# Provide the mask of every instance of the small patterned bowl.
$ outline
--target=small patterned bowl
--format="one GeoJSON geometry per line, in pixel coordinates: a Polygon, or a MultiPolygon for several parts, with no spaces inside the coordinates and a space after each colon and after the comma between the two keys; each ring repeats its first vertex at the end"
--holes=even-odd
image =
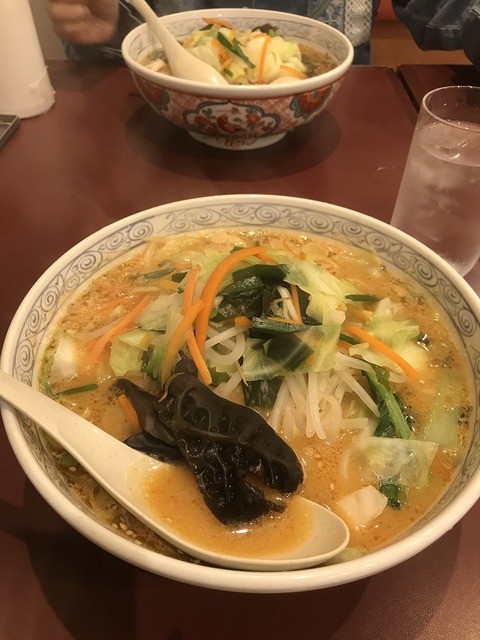
{"type": "Polygon", "coordinates": [[[328,53],[338,64],[334,69],[318,76],[281,85],[231,86],[221,87],[185,80],[149,70],[136,61],[156,43],[146,25],[141,25],[130,32],[123,41],[122,54],[143,97],[152,108],[172,122],[188,131],[192,137],[210,146],[226,149],[245,150],[268,146],[282,139],[288,131],[308,122],[322,111],[338,89],[353,60],[353,47],[347,37],[334,28],[315,20],[284,12],[247,9],[223,9],[182,12],[163,17],[162,22],[177,39],[184,40],[192,31],[205,25],[203,18],[220,18],[228,20],[239,29],[248,29],[267,23],[277,26],[284,36],[315,47],[328,53]]]}
{"type": "Polygon", "coordinates": [[[166,236],[215,228],[270,228],[310,235],[317,235],[376,252],[385,266],[399,270],[427,297],[434,297],[450,320],[452,334],[463,350],[475,400],[472,410],[472,437],[453,483],[433,508],[403,535],[385,547],[368,555],[341,563],[285,572],[261,572],[233,570],[193,563],[140,546],[120,529],[107,524],[72,492],[54,460],[36,425],[6,405],[2,405],[2,417],[10,444],[25,473],[39,492],[64,520],[97,545],[125,561],[158,575],[182,582],[213,589],[257,593],[279,593],[311,590],[335,586],[368,577],[407,560],[427,547],[452,528],[480,498],[480,301],[476,294],[448,264],[422,244],[389,225],[353,211],[329,204],[294,197],[267,195],[224,195],[186,200],[157,207],[115,222],[85,239],[57,260],[38,280],[24,299],[11,324],[3,347],[0,364],[2,369],[30,385],[35,385],[38,364],[46,339],[57,317],[82,286],[118,260],[127,258],[152,236],[166,236]]]}

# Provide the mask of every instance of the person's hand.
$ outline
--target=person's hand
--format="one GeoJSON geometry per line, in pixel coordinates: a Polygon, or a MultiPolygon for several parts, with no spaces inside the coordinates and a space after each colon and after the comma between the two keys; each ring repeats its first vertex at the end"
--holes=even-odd
{"type": "Polygon", "coordinates": [[[119,15],[118,0],[49,0],[49,13],[55,33],[62,39],[73,43],[87,45],[100,44],[109,40],[115,32],[119,15]]]}

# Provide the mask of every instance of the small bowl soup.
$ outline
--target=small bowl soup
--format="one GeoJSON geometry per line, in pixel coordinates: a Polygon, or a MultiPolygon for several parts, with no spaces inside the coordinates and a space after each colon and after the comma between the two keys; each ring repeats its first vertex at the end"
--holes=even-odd
{"type": "MultiPolygon", "coordinates": [[[[122,54],[142,95],[154,110],[175,124],[187,130],[192,137],[208,145],[224,149],[245,150],[268,146],[282,139],[288,131],[307,123],[324,109],[338,89],[353,60],[353,48],[347,37],[330,26],[308,18],[282,12],[246,9],[223,9],[185,12],[162,17],[162,22],[180,42],[184,42],[205,26],[205,21],[225,21],[240,32],[248,32],[268,23],[282,36],[278,39],[291,41],[307,52],[307,68],[294,55],[287,59],[286,71],[282,71],[280,75],[290,75],[291,68],[305,80],[292,75],[287,83],[276,80],[272,83],[248,84],[244,82],[220,86],[185,80],[160,72],[163,63],[160,59],[150,68],[144,65],[150,55],[156,57],[159,48],[144,24],[127,34],[122,46],[122,54]],[[323,56],[320,74],[310,76],[314,62],[309,62],[308,57],[318,55],[323,56]]],[[[258,62],[249,70],[258,80],[258,62]]],[[[244,64],[239,56],[232,56],[244,64]]]]}

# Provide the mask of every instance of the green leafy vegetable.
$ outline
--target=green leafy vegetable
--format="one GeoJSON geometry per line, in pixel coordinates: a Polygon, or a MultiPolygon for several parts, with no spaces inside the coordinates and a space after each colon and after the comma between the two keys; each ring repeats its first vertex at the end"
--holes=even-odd
{"type": "MultiPolygon", "coordinates": [[[[372,372],[363,372],[369,383],[369,385],[380,412],[380,420],[374,435],[378,437],[385,437],[406,439],[410,439],[412,433],[408,422],[405,416],[406,408],[402,400],[393,393],[390,388],[388,382],[388,373],[384,368],[373,366],[372,372]]],[[[380,483],[379,490],[388,498],[388,504],[391,508],[399,510],[404,496],[404,490],[396,483],[394,476],[390,482],[380,483]]]]}
{"type": "Polygon", "coordinates": [[[166,349],[165,345],[162,342],[148,349],[146,361],[144,359],[143,369],[147,375],[154,379],[159,379],[162,371],[162,367],[166,349]]]}
{"type": "Polygon", "coordinates": [[[388,501],[387,503],[391,508],[396,510],[400,510],[402,504],[405,500],[405,489],[397,484],[391,483],[382,483],[379,487],[379,491],[386,496],[388,501]]]}
{"type": "Polygon", "coordinates": [[[462,410],[459,405],[446,403],[446,399],[451,382],[452,371],[445,370],[441,381],[436,393],[421,435],[422,439],[435,442],[442,448],[455,450],[459,444],[459,433],[462,410]]]}
{"type": "Polygon", "coordinates": [[[251,291],[241,292],[236,295],[232,295],[224,296],[220,304],[214,311],[210,317],[211,322],[221,322],[241,316],[246,316],[250,318],[254,316],[261,317],[265,314],[273,301],[275,296],[271,290],[267,288],[262,288],[251,291]]]}
{"type": "Polygon", "coordinates": [[[264,284],[261,278],[255,275],[251,275],[241,279],[237,279],[231,284],[225,287],[220,291],[220,295],[225,296],[230,296],[249,295],[263,288],[264,284]]]}
{"type": "Polygon", "coordinates": [[[172,274],[175,269],[174,265],[169,267],[165,267],[152,272],[139,274],[134,278],[141,278],[150,280],[162,278],[168,275],[172,274]]]}
{"type": "Polygon", "coordinates": [[[340,339],[344,342],[354,345],[359,344],[359,340],[350,336],[346,334],[340,333],[340,339]]]}
{"type": "Polygon", "coordinates": [[[180,272],[172,273],[171,278],[174,282],[176,282],[181,283],[186,276],[188,272],[186,271],[178,271],[180,272]]]}
{"type": "Polygon", "coordinates": [[[296,285],[310,296],[308,305],[306,309],[306,314],[321,324],[332,325],[341,325],[345,319],[345,295],[358,293],[352,284],[333,275],[318,265],[305,261],[296,260],[290,267],[285,279],[288,283],[296,285]]]}
{"type": "Polygon", "coordinates": [[[404,346],[408,342],[416,339],[420,332],[418,324],[412,320],[397,320],[380,316],[374,316],[368,325],[368,332],[385,344],[394,349],[404,346]]]}
{"type": "Polygon", "coordinates": [[[97,389],[98,385],[96,383],[88,384],[67,389],[55,393],[54,395],[58,397],[58,396],[73,395],[78,393],[82,393],[92,391],[97,389]]]}
{"type": "Polygon", "coordinates": [[[279,334],[287,334],[305,331],[309,329],[308,325],[294,323],[292,322],[284,322],[265,318],[253,317],[252,320],[252,330],[256,330],[256,333],[279,334]]]}
{"type": "Polygon", "coordinates": [[[376,296],[365,294],[348,294],[344,297],[350,301],[359,302],[378,302],[379,300],[380,299],[376,296]]]}
{"type": "Polygon", "coordinates": [[[281,376],[289,375],[293,373],[304,373],[310,371],[324,371],[330,369],[334,366],[336,349],[339,333],[339,328],[335,326],[330,327],[318,325],[313,325],[298,333],[278,334],[266,341],[262,338],[251,338],[247,340],[242,367],[245,380],[249,381],[264,379],[269,380],[281,376]]]}
{"type": "Polygon", "coordinates": [[[247,382],[242,382],[245,405],[259,407],[266,409],[270,409],[273,407],[282,382],[282,377],[276,377],[268,380],[264,379],[247,382]]]}
{"type": "Polygon", "coordinates": [[[380,420],[374,435],[381,437],[393,437],[407,439],[411,438],[411,431],[403,413],[401,405],[389,387],[387,370],[381,367],[373,366],[372,372],[364,371],[362,373],[367,379],[375,401],[380,411],[380,420]]]}
{"type": "Polygon", "coordinates": [[[235,55],[239,56],[251,69],[255,68],[255,64],[252,63],[250,59],[246,56],[240,45],[239,41],[235,38],[231,41],[226,38],[219,30],[216,35],[219,42],[228,50],[235,55]]]}
{"type": "Polygon", "coordinates": [[[141,328],[136,328],[132,330],[114,337],[110,354],[110,365],[116,376],[122,376],[128,371],[141,371],[144,354],[147,350],[151,340],[153,333],[149,331],[146,331],[141,328]]]}
{"type": "Polygon", "coordinates": [[[288,335],[276,336],[268,340],[264,345],[265,355],[273,362],[281,365],[285,369],[292,371],[296,370],[313,352],[313,349],[305,342],[293,334],[286,334],[288,335]]]}
{"type": "Polygon", "coordinates": [[[232,279],[236,282],[251,277],[256,277],[265,282],[272,280],[279,283],[283,281],[290,268],[290,265],[284,264],[271,264],[259,263],[236,270],[232,274],[232,279]]]}

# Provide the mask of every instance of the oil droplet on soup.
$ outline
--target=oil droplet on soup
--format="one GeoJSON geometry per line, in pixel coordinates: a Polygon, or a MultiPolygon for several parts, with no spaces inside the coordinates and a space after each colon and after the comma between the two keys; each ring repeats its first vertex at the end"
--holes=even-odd
{"type": "Polygon", "coordinates": [[[312,519],[310,514],[294,496],[285,499],[286,508],[283,513],[270,513],[254,522],[240,525],[226,525],[217,520],[205,504],[193,477],[188,468],[172,465],[150,471],[143,483],[143,495],[147,505],[154,515],[167,524],[180,536],[199,545],[230,556],[258,557],[268,557],[287,552],[302,543],[308,536],[311,530],[312,519]]]}

